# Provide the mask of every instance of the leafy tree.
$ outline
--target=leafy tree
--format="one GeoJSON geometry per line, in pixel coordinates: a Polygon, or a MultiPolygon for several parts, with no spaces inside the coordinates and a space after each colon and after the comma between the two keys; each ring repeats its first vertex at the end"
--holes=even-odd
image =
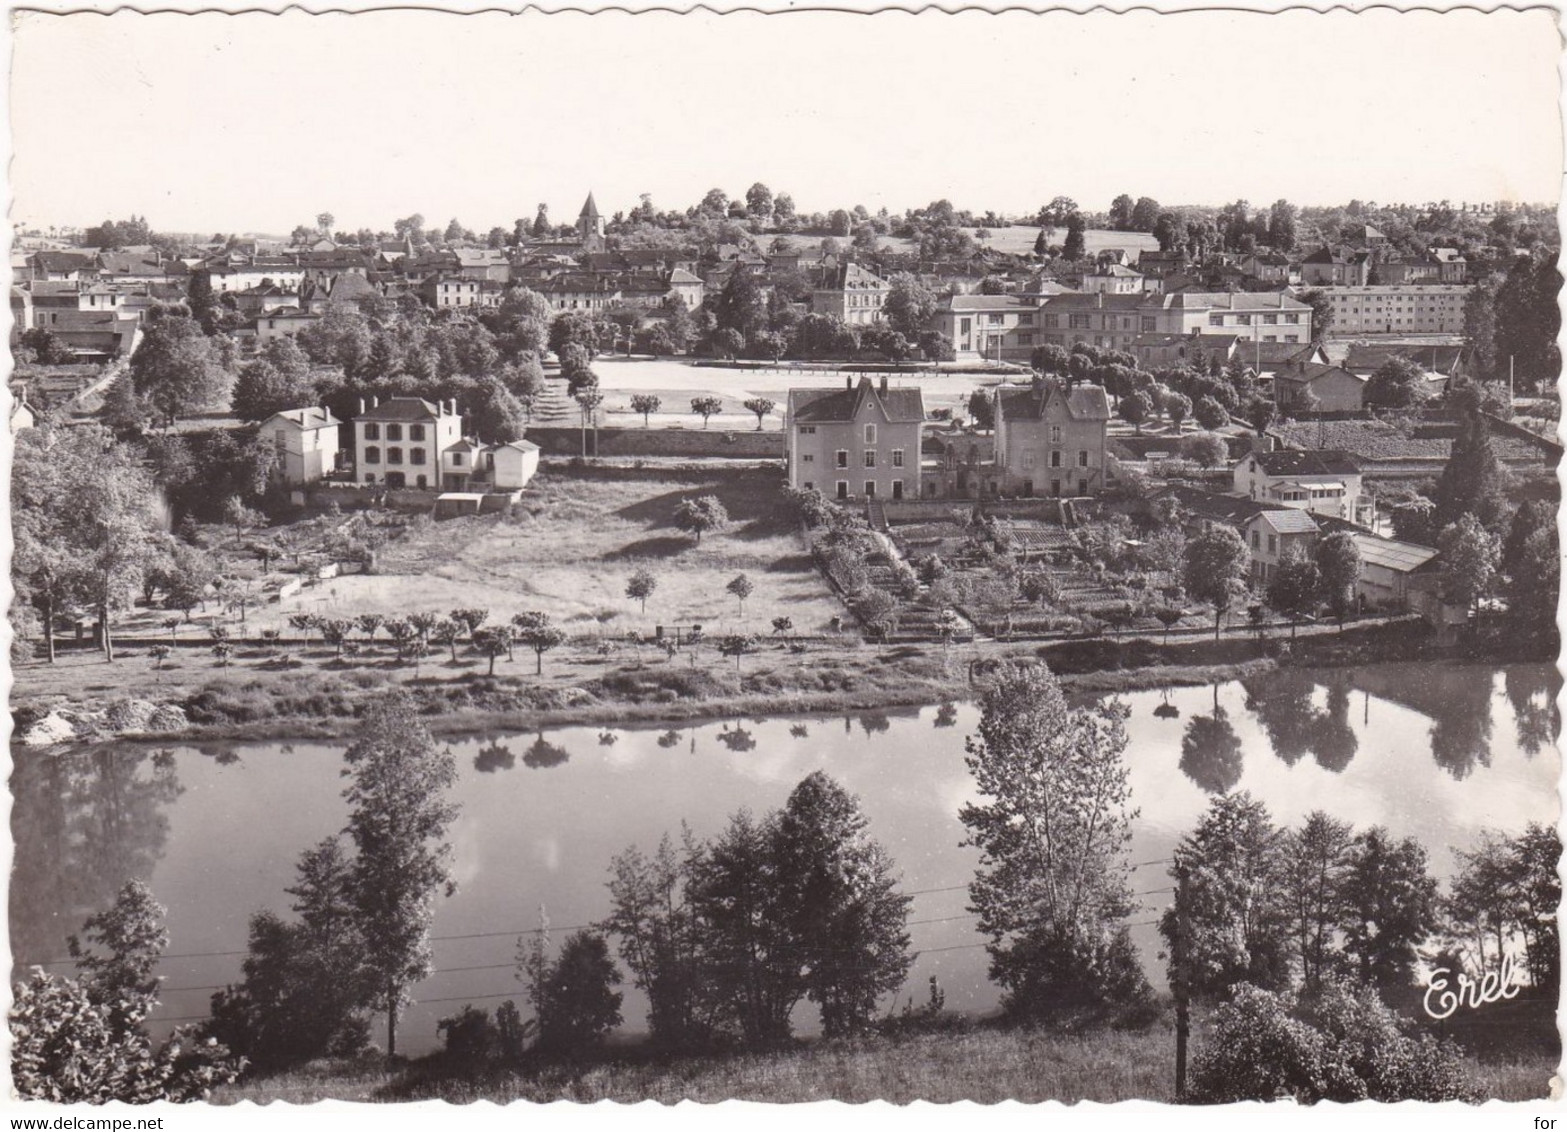
{"type": "Polygon", "coordinates": [[[1212,432],[1200,432],[1183,438],[1180,444],[1181,454],[1204,468],[1221,467],[1227,462],[1229,450],[1225,439],[1219,434],[1212,432]]]}
{"type": "Polygon", "coordinates": [[[1281,883],[1281,835],[1262,803],[1245,791],[1216,796],[1194,830],[1179,842],[1170,874],[1177,879],[1177,899],[1160,918],[1159,930],[1170,952],[1170,981],[1197,997],[1223,998],[1240,982],[1271,989],[1286,987],[1289,979],[1290,918],[1281,883]],[[1185,875],[1185,899],[1180,893],[1180,878],[1185,875]]]}
{"type": "Polygon", "coordinates": [[[1313,289],[1301,292],[1294,296],[1297,300],[1311,307],[1311,345],[1321,345],[1326,338],[1333,324],[1333,308],[1331,298],[1323,291],[1313,289]]]}
{"type": "Polygon", "coordinates": [[[488,445],[506,444],[524,438],[526,427],[523,405],[507,386],[494,376],[484,376],[477,380],[466,395],[465,406],[478,439],[488,445]]]}
{"type": "Polygon", "coordinates": [[[757,277],[744,267],[735,267],[715,301],[713,310],[718,330],[734,330],[743,341],[747,340],[757,331],[765,328],[767,317],[766,300],[757,277]]]}
{"type": "Polygon", "coordinates": [[[873,1020],[878,997],[901,986],[912,963],[906,921],[911,898],[897,893],[892,860],[883,847],[866,835],[867,822],[856,798],[819,770],[796,785],[776,823],[775,857],[780,906],[788,912],[787,931],[799,961],[805,969],[806,996],[820,1007],[824,1036],[833,1038],[865,1030],[873,1020]]]}
{"type": "Polygon", "coordinates": [[[1083,259],[1086,252],[1085,237],[1086,223],[1080,213],[1074,211],[1065,218],[1065,225],[1067,232],[1062,254],[1066,260],[1074,262],[1083,259]]]}
{"type": "Polygon", "coordinates": [[[144,1026],[149,1012],[157,1005],[155,967],[168,940],[162,925],[164,913],[143,881],[131,880],[121,889],[113,906],[85,921],[86,947],[73,935],[68,942],[81,974],[80,980],[56,977],[36,967],[29,981],[16,985],[9,1018],[12,1036],[11,1069],[13,1088],[24,1099],[68,1103],[187,1101],[209,1098],[212,1089],[237,1080],[241,1067],[217,1041],[199,1042],[187,1028],[178,1028],[168,1040],[155,1049],[144,1026]]]}
{"type": "Polygon", "coordinates": [[[970,888],[971,907],[979,914],[979,931],[990,937],[991,975],[1004,988],[1003,1007],[1014,1016],[1034,1018],[1088,1004],[1135,1002],[1149,993],[1125,924],[1135,905],[1127,880],[1127,849],[1134,812],[1130,811],[1124,707],[1108,704],[1092,710],[1069,707],[1054,676],[1042,665],[1005,668],[983,699],[979,734],[968,739],[966,760],[982,802],[965,804],[960,813],[969,843],[979,849],[982,860],[970,888]]]}
{"type": "Polygon", "coordinates": [[[721,398],[709,394],[691,399],[691,412],[701,416],[704,422],[704,429],[706,428],[710,417],[722,411],[723,403],[721,398]]]}
{"type": "Polygon", "coordinates": [[[883,315],[892,329],[910,340],[916,340],[925,332],[937,306],[937,296],[911,273],[897,273],[889,281],[889,288],[883,307],[883,315]]]}
{"type": "Polygon", "coordinates": [[[1279,199],[1270,207],[1268,220],[1267,239],[1269,244],[1275,252],[1287,253],[1293,250],[1296,240],[1298,209],[1287,200],[1279,199]]]}
{"type": "Polygon", "coordinates": [[[744,602],[754,591],[754,585],[745,574],[741,573],[726,584],[725,590],[738,598],[739,614],[743,620],[744,612],[744,602]]]}
{"type": "Polygon", "coordinates": [[[488,675],[494,676],[495,663],[498,658],[509,655],[513,637],[506,626],[493,626],[476,630],[471,638],[475,651],[489,660],[488,675]]]}
{"type": "Polygon", "coordinates": [[[1178,434],[1181,430],[1184,421],[1190,414],[1192,410],[1192,404],[1191,399],[1180,393],[1173,393],[1168,397],[1164,399],[1163,409],[1178,434]]]}
{"type": "Polygon", "coordinates": [[[1318,540],[1314,550],[1314,557],[1319,575],[1320,593],[1342,626],[1345,618],[1355,607],[1362,562],[1358,543],[1350,532],[1340,530],[1329,533],[1318,540]]]}
{"type": "Polygon", "coordinates": [[[1294,637],[1298,621],[1311,615],[1317,607],[1322,589],[1321,573],[1316,563],[1300,547],[1291,547],[1282,558],[1268,582],[1266,593],[1268,604],[1291,621],[1291,636],[1294,637]]]}
{"type": "Polygon", "coordinates": [[[756,643],[755,638],[748,634],[726,634],[717,641],[717,649],[721,655],[734,658],[738,674],[744,656],[755,651],[756,643]]]}
{"type": "Polygon", "coordinates": [[[658,396],[650,394],[637,394],[631,397],[630,405],[633,411],[644,416],[644,428],[649,427],[649,418],[651,414],[658,411],[661,405],[661,400],[658,396]]]}
{"type": "Polygon", "coordinates": [[[1446,401],[1457,419],[1458,429],[1448,460],[1438,480],[1434,501],[1433,528],[1439,532],[1457,521],[1461,515],[1472,512],[1487,529],[1498,527],[1505,507],[1503,489],[1505,476],[1490,442],[1490,424],[1482,409],[1482,393],[1473,383],[1457,382],[1450,385],[1446,401]]]}
{"type": "Polygon", "coordinates": [[[640,601],[642,614],[645,614],[646,601],[655,591],[657,587],[657,579],[649,570],[642,568],[634,572],[627,583],[625,591],[627,598],[640,601]]]}
{"type": "Polygon", "coordinates": [[[129,372],[136,395],[153,410],[165,426],[171,426],[183,414],[226,405],[232,384],[232,376],[223,366],[213,347],[212,342],[193,319],[173,314],[163,314],[157,317],[149,316],[143,336],[129,363],[129,372]]]}
{"type": "Polygon", "coordinates": [[[320,1057],[353,1055],[363,1050],[369,1042],[369,1025],[362,1006],[371,992],[361,960],[363,943],[356,928],[350,885],[352,868],[338,837],[330,837],[303,854],[297,867],[298,881],[289,891],[298,921],[290,924],[269,911],[257,912],[250,919],[248,953],[242,965],[243,980],[214,994],[208,1032],[248,1060],[253,1067],[266,1073],[320,1057]]]}
{"type": "Polygon", "coordinates": [[[673,517],[676,528],[695,534],[698,546],[704,532],[723,529],[729,523],[729,516],[721,501],[714,495],[684,499],[677,507],[673,517]]]}
{"type": "Polygon", "coordinates": [[[1510,363],[1519,387],[1528,390],[1554,385],[1561,370],[1561,357],[1556,343],[1561,321],[1557,304],[1562,280],[1556,269],[1554,256],[1546,252],[1516,261],[1497,290],[1495,305],[1494,351],[1498,376],[1510,363]]]}
{"type": "Polygon", "coordinates": [[[722,358],[734,359],[744,350],[746,338],[739,330],[727,327],[723,327],[716,330],[712,337],[713,352],[722,358]]]}
{"type": "Polygon", "coordinates": [[[1118,414],[1123,420],[1134,425],[1139,436],[1142,426],[1152,413],[1153,403],[1148,393],[1140,391],[1119,398],[1118,414]]]}
{"type": "MultiPolygon", "coordinates": [[[[777,408],[777,404],[773,400],[763,397],[753,397],[742,403],[745,408],[757,416],[758,422],[757,431],[761,431],[765,417],[777,408]]],[[[704,428],[707,420],[704,416],[704,428]]]]}
{"type": "Polygon", "coordinates": [[[1127,194],[1121,194],[1115,198],[1110,207],[1108,219],[1109,227],[1117,231],[1125,231],[1131,227],[1131,219],[1134,206],[1133,198],[1127,194]]]}
{"type": "Polygon", "coordinates": [[[1341,891],[1347,908],[1343,930],[1343,950],[1357,965],[1360,981],[1391,989],[1407,985],[1412,977],[1420,946],[1436,926],[1436,882],[1428,873],[1425,849],[1411,837],[1397,842],[1380,825],[1356,836],[1341,891]]]}
{"type": "Polygon", "coordinates": [[[578,1058],[601,1047],[609,1031],[622,1022],[620,1007],[623,995],[611,989],[621,982],[621,975],[610,956],[604,936],[582,929],[567,938],[557,959],[546,967],[529,992],[538,1022],[538,1050],[549,1055],[578,1058]]]}
{"type": "Polygon", "coordinates": [[[1147,196],[1138,197],[1132,209],[1128,227],[1133,231],[1152,233],[1162,210],[1157,200],[1147,196]]]}
{"type": "Polygon", "coordinates": [[[536,652],[536,675],[542,675],[542,655],[566,642],[567,636],[564,631],[551,623],[549,616],[542,612],[533,611],[516,615],[513,619],[516,640],[536,652]]]}
{"type": "Polygon", "coordinates": [[[374,989],[369,1001],[387,1013],[387,1056],[396,1055],[396,1025],[408,988],[433,971],[429,935],[437,891],[456,891],[447,865],[452,851],[444,838],[458,810],[445,796],[457,778],[452,752],[437,749],[410,695],[395,689],[374,701],[366,711],[356,740],[345,753],[346,773],[351,780],[343,795],[351,810],[346,831],[357,849],[348,885],[354,909],[354,920],[363,943],[361,955],[374,989]]]}
{"type": "Polygon", "coordinates": [[[547,339],[548,348],[561,359],[564,371],[565,360],[564,349],[573,345],[581,347],[590,361],[599,351],[601,342],[601,328],[597,319],[588,311],[567,311],[556,315],[549,328],[547,339]]]}
{"type": "Polygon", "coordinates": [[[1443,530],[1438,540],[1441,553],[1444,599],[1474,611],[1492,589],[1499,557],[1497,542],[1474,515],[1466,514],[1443,530]]]}
{"type": "Polygon", "coordinates": [[[1217,400],[1210,396],[1202,396],[1196,403],[1194,415],[1199,427],[1211,432],[1226,427],[1229,423],[1229,414],[1217,400]]]}
{"type": "Polygon", "coordinates": [[[774,208],[773,194],[767,185],[757,181],[746,191],[746,211],[751,217],[761,220],[769,219],[773,214],[774,208]]]}
{"type": "Polygon", "coordinates": [[[1311,812],[1300,828],[1286,833],[1282,848],[1284,890],[1292,922],[1302,983],[1309,988],[1318,988],[1337,963],[1336,939],[1345,919],[1343,888],[1348,874],[1353,835],[1351,826],[1319,810],[1311,812]]]}
{"type": "Polygon", "coordinates": [[[1406,409],[1418,406],[1425,398],[1423,369],[1412,360],[1401,355],[1389,358],[1369,377],[1363,392],[1363,404],[1369,409],[1406,409]]]}
{"type": "Polygon", "coordinates": [[[1216,526],[1205,530],[1186,544],[1184,571],[1184,587],[1193,598],[1213,605],[1215,620],[1215,640],[1219,638],[1222,619],[1226,611],[1245,591],[1246,579],[1249,573],[1249,553],[1239,534],[1233,528],[1216,526]]]}

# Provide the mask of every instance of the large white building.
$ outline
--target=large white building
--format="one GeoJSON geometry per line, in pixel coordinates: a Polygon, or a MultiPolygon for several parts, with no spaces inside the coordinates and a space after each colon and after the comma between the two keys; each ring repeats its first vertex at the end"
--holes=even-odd
{"type": "MultiPolygon", "coordinates": [[[[421,398],[404,396],[371,403],[354,419],[355,480],[362,484],[383,484],[389,487],[442,488],[442,455],[461,441],[461,419],[454,402],[432,403],[421,398]]],[[[470,462],[461,476],[464,484],[473,467],[470,462]]]]}
{"type": "Polygon", "coordinates": [[[1457,334],[1464,333],[1464,308],[1471,286],[1459,284],[1404,284],[1398,285],[1336,286],[1321,287],[1317,290],[1328,299],[1332,311],[1331,336],[1457,334]]]}

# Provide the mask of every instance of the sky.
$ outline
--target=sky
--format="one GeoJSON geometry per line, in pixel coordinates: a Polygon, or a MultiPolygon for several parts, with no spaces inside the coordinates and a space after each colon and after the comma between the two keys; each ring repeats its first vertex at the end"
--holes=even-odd
{"type": "Polygon", "coordinates": [[[13,18],[11,218],[22,225],[85,225],[139,213],[158,231],[285,233],[329,210],[339,229],[384,228],[415,211],[442,227],[452,217],[481,233],[548,205],[556,222],[573,220],[590,189],[606,216],[633,207],[644,192],[661,208],[686,208],[714,186],[739,197],[755,180],[792,195],[802,212],[862,205],[899,211],[945,197],[959,207],[1022,216],[1062,193],[1097,211],[1122,192],[1175,204],[1381,201],[1557,200],[1563,164],[1557,69],[1560,41],[1553,12],[1004,14],[887,13],[454,15],[417,11],[325,15],[15,14],[13,18]]]}

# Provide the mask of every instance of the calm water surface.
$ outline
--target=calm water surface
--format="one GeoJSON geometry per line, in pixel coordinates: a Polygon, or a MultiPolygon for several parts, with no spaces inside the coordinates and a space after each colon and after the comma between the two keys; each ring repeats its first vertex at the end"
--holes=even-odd
{"type": "MultiPolygon", "coordinates": [[[[456,743],[461,814],[451,833],[459,894],[440,903],[434,929],[437,973],[418,987],[398,1043],[414,1054],[435,1046],[435,1022],[470,1001],[489,1007],[522,991],[512,974],[517,935],[535,927],[542,907],[558,934],[606,914],[608,860],[631,843],[650,849],[686,821],[700,837],[716,834],[734,810],[777,808],[804,775],[823,768],[860,797],[874,834],[891,851],[914,898],[910,934],[920,954],[903,995],[922,999],[928,975],[939,978],[950,1008],[983,1012],[998,1001],[962,890],[976,862],[956,815],[973,794],[962,754],[978,709],[963,704],[825,718],[743,719],[668,730],[573,728],[456,743]]],[[[1557,819],[1556,673],[1546,666],[1393,665],[1320,671],[1288,670],[1244,682],[1128,695],[1134,831],[1135,888],[1147,908],[1133,927],[1151,977],[1160,979],[1154,918],[1170,899],[1164,859],[1218,791],[1248,789],[1289,825],[1318,807],[1360,827],[1377,823],[1426,843],[1434,872],[1445,877],[1481,830],[1557,819]]],[[[51,758],[19,751],[13,780],[15,857],[10,897],[12,948],[19,968],[64,956],[64,939],[131,877],[145,878],[170,912],[163,1019],[203,1016],[213,987],[238,977],[249,915],[263,907],[285,912],[298,854],[344,826],[340,743],[163,749],[128,745],[51,758]]],[[[644,1003],[626,986],[627,1030],[642,1028],[644,1003]]]]}

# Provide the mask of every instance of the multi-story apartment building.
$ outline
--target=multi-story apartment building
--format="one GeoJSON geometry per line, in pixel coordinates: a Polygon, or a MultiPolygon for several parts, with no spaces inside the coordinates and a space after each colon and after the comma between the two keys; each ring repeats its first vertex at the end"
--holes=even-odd
{"type": "Polygon", "coordinates": [[[1464,329],[1464,306],[1471,287],[1460,284],[1403,284],[1319,288],[1330,302],[1333,317],[1330,332],[1335,337],[1376,335],[1462,334],[1464,329]]]}
{"type": "Polygon", "coordinates": [[[1055,295],[1042,300],[1033,344],[1055,344],[1069,347],[1076,342],[1128,351],[1139,337],[1149,335],[1189,336],[1194,333],[1233,335],[1241,342],[1309,343],[1311,336],[1311,307],[1282,292],[1181,292],[1167,295],[1055,295]]]}
{"type": "Polygon", "coordinates": [[[863,376],[857,384],[848,378],[844,389],[790,389],[785,420],[786,453],[790,485],[798,489],[814,489],[838,500],[880,498],[898,500],[919,495],[921,467],[921,432],[926,415],[919,387],[890,387],[884,376],[877,385],[863,376]]]}
{"type": "Polygon", "coordinates": [[[1044,344],[1044,339],[1037,336],[1039,305],[1045,296],[1035,294],[1007,294],[999,295],[966,294],[949,296],[934,314],[932,322],[934,329],[948,338],[959,356],[995,359],[1005,358],[1026,360],[1036,345],[1044,344]]]}
{"type": "Polygon", "coordinates": [[[1056,383],[1040,380],[1027,387],[998,390],[995,405],[996,464],[1000,474],[1002,492],[1019,495],[1084,496],[1095,494],[1104,487],[1106,430],[1110,414],[1108,398],[1101,386],[1081,384],[1066,389],[1056,383]]]}
{"type": "Polygon", "coordinates": [[[278,412],[260,426],[259,437],[272,437],[277,458],[275,474],[287,485],[298,486],[318,481],[336,468],[340,423],[327,408],[309,407],[278,412]]]}
{"type": "Polygon", "coordinates": [[[848,263],[837,267],[824,269],[812,291],[811,308],[813,313],[835,316],[852,325],[865,325],[880,321],[890,287],[888,282],[858,264],[848,263]]]}
{"type": "Polygon", "coordinates": [[[441,479],[442,455],[461,441],[461,419],[454,401],[434,404],[419,397],[392,397],[383,402],[372,401],[353,421],[355,477],[360,484],[382,484],[393,488],[445,486],[441,479]]]}

